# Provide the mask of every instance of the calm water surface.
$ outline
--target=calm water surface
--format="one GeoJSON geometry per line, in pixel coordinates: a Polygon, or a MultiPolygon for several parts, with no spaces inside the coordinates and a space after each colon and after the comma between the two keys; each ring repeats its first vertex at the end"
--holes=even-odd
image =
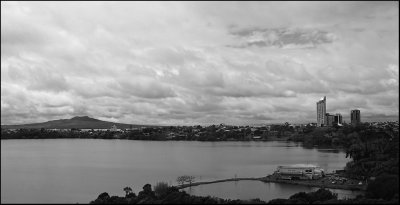
{"type": "MultiPolygon", "coordinates": [[[[307,192],[316,191],[320,188],[287,184],[271,183],[266,183],[259,181],[238,181],[236,182],[227,182],[211,184],[196,186],[189,188],[183,189],[188,193],[193,195],[204,196],[215,196],[226,199],[241,199],[245,200],[258,198],[266,202],[272,199],[279,198],[288,198],[292,195],[299,192],[307,192]]],[[[333,189],[328,189],[337,194],[339,199],[348,198],[354,198],[358,195],[364,193],[361,191],[356,191],[333,189]]]]}
{"type": "MultiPolygon", "coordinates": [[[[131,186],[136,194],[147,183],[154,185],[158,182],[163,181],[175,185],[177,176],[186,175],[195,176],[197,181],[204,181],[236,177],[258,177],[265,176],[273,172],[278,165],[302,163],[318,164],[328,172],[338,169],[342,169],[349,160],[345,158],[345,153],[336,150],[326,149],[306,149],[294,143],[284,142],[206,142],[140,141],[88,139],[35,139],[31,140],[1,140],[1,203],[87,203],[97,198],[100,193],[107,192],[111,195],[124,196],[124,186],[131,186]]],[[[259,198],[265,200],[281,197],[286,198],[299,191],[309,191],[313,188],[249,181],[205,185],[192,188],[191,193],[199,195],[213,195],[219,197],[236,199],[259,198]]]]}

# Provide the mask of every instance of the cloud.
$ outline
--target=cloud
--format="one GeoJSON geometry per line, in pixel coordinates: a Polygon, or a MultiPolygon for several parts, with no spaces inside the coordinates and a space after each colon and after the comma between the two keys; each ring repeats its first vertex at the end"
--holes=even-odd
{"type": "Polygon", "coordinates": [[[26,123],[73,117],[77,115],[87,115],[101,119],[137,124],[218,124],[223,122],[238,124],[293,122],[315,122],[315,102],[323,96],[327,96],[328,112],[341,112],[346,119],[350,109],[360,108],[368,120],[393,119],[398,114],[399,70],[399,53],[398,4],[393,2],[62,2],[57,4],[49,2],[3,2],[1,16],[1,118],[2,124],[26,123]]]}
{"type": "Polygon", "coordinates": [[[123,91],[123,93],[128,94],[134,95],[139,97],[150,98],[160,98],[175,97],[176,95],[172,88],[168,87],[168,86],[156,81],[155,79],[143,78],[139,78],[141,79],[136,78],[137,82],[133,82],[133,80],[127,81],[122,81],[118,82],[119,89],[123,91]]]}
{"type": "Polygon", "coordinates": [[[246,28],[242,29],[237,29],[231,32],[231,34],[238,38],[239,45],[233,45],[233,47],[237,47],[241,48],[251,46],[267,47],[268,46],[283,48],[315,48],[319,44],[328,43],[332,43],[336,38],[335,34],[324,31],[308,29],[299,29],[277,28],[246,28]]]}

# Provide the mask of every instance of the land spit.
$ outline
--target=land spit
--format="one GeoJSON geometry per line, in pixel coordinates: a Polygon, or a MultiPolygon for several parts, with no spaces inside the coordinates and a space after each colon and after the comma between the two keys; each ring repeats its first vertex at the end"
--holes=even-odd
{"type": "Polygon", "coordinates": [[[356,190],[365,191],[367,186],[364,184],[360,185],[356,184],[344,183],[346,184],[334,184],[330,181],[325,178],[323,178],[315,180],[289,180],[279,179],[273,176],[274,175],[268,175],[270,176],[255,178],[231,178],[227,179],[219,180],[204,182],[197,182],[189,184],[185,184],[176,186],[175,187],[179,189],[183,189],[188,187],[208,184],[225,182],[234,181],[253,180],[260,181],[267,183],[283,183],[287,184],[300,185],[314,187],[326,188],[337,189],[352,190],[356,190]]]}

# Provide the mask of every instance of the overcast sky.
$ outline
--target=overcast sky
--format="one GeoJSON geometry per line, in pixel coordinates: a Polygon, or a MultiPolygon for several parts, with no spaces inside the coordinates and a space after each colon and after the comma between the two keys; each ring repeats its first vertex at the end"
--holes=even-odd
{"type": "Polygon", "coordinates": [[[40,122],[86,115],[94,118],[122,123],[184,125],[222,123],[244,125],[248,124],[289,122],[294,123],[316,122],[316,102],[323,96],[327,96],[327,113],[342,113],[345,121],[349,122],[350,109],[361,109],[361,121],[399,120],[399,2],[39,2],[1,2],[1,124],[14,124],[40,122]]]}

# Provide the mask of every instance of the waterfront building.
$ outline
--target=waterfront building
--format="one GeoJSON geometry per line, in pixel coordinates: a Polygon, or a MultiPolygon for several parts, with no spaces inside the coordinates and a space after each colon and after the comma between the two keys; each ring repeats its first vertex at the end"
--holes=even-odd
{"type": "Polygon", "coordinates": [[[317,105],[317,126],[319,127],[326,126],[326,96],[323,97],[325,98],[323,98],[316,103],[317,105]]]}
{"type": "Polygon", "coordinates": [[[324,176],[324,170],[319,167],[320,166],[305,164],[294,164],[296,165],[278,166],[276,173],[280,179],[318,179],[324,176]]]}
{"type": "Polygon", "coordinates": [[[352,125],[356,125],[360,123],[361,122],[360,115],[360,110],[356,109],[355,110],[351,110],[351,114],[350,112],[351,118],[351,123],[352,125]]]}

